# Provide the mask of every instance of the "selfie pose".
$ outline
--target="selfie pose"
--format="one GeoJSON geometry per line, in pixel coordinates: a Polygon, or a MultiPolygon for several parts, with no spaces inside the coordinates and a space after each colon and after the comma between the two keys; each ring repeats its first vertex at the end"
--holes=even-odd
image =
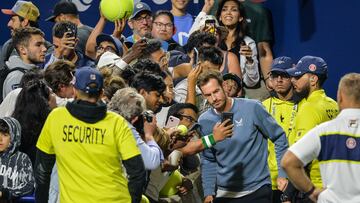
{"type": "MultiPolygon", "coordinates": [[[[202,154],[202,177],[205,199],[205,203],[214,202],[235,202],[239,203],[246,202],[271,202],[271,181],[268,167],[267,166],[267,139],[273,140],[275,147],[278,166],[283,155],[288,146],[285,133],[272,117],[263,107],[260,102],[254,100],[242,99],[235,99],[227,97],[221,85],[223,81],[219,72],[210,70],[200,75],[197,84],[201,90],[203,95],[212,107],[202,114],[199,118],[199,122],[205,135],[214,134],[218,131],[223,131],[229,124],[233,127],[232,136],[218,143],[209,142],[207,148],[213,149],[205,149],[202,154]]],[[[279,177],[285,177],[284,171],[279,167],[279,177]]]]}
{"type": "Polygon", "coordinates": [[[78,67],[87,66],[91,66],[95,63],[91,59],[79,52],[76,48],[78,42],[77,33],[77,28],[75,24],[71,22],[67,21],[62,21],[55,24],[53,28],[53,34],[52,39],[53,37],[54,52],[50,53],[45,56],[45,69],[51,64],[56,61],[60,59],[65,59],[74,63],[78,67]]]}

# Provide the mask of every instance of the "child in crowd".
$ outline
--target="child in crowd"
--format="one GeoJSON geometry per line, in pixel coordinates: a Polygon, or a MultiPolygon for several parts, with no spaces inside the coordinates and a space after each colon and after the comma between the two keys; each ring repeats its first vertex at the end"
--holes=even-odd
{"type": "Polygon", "coordinates": [[[15,202],[16,198],[20,197],[33,192],[34,186],[34,179],[32,165],[29,157],[25,154],[17,150],[20,145],[21,137],[21,127],[18,121],[11,117],[4,117],[0,119],[0,202],[15,202]]]}

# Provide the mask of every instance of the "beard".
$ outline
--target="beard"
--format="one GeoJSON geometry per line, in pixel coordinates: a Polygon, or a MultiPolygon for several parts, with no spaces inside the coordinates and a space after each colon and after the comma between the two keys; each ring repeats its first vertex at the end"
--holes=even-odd
{"type": "Polygon", "coordinates": [[[302,101],[301,100],[308,97],[310,92],[310,86],[308,83],[308,85],[304,87],[301,91],[296,91],[294,88],[293,93],[294,93],[293,96],[294,94],[293,98],[298,101],[302,101]]]}
{"type": "Polygon", "coordinates": [[[29,55],[28,56],[28,60],[33,64],[40,64],[45,62],[46,61],[37,57],[36,56],[35,54],[31,54],[29,55]]]}

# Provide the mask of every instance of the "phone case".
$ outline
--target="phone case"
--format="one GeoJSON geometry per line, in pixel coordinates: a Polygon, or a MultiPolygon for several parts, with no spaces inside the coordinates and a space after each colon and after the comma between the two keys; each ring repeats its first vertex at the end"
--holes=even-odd
{"type": "Polygon", "coordinates": [[[172,116],[171,115],[168,119],[165,127],[168,128],[172,128],[178,126],[180,122],[180,119],[176,117],[172,116]]]}

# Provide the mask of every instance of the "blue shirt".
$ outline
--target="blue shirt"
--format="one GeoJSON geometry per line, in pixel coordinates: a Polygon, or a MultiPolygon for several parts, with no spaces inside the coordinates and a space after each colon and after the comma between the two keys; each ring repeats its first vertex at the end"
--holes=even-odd
{"type": "Polygon", "coordinates": [[[173,37],[174,40],[182,46],[183,46],[186,44],[189,37],[189,32],[192,26],[194,19],[192,15],[188,13],[186,15],[182,16],[174,16],[174,23],[176,28],[176,32],[174,36],[173,37]]]}
{"type": "MultiPolygon", "coordinates": [[[[284,132],[274,119],[265,109],[259,101],[239,98],[232,101],[234,101],[230,112],[234,113],[233,120],[234,125],[233,136],[218,143],[211,148],[203,151],[202,156],[202,178],[204,191],[204,195],[206,196],[215,194],[215,186],[217,186],[218,190],[235,192],[250,191],[256,190],[266,184],[271,184],[271,181],[267,161],[268,138],[274,142],[275,146],[277,162],[280,167],[280,161],[288,146],[287,140],[284,132]]],[[[211,134],[213,127],[216,123],[221,121],[221,115],[216,113],[212,107],[200,116],[199,122],[205,135],[211,134]]],[[[279,166],[279,177],[286,177],[285,173],[279,166]]]]}
{"type": "MultiPolygon", "coordinates": [[[[77,61],[75,63],[75,67],[78,68],[85,66],[89,66],[94,67],[95,65],[94,61],[85,55],[81,54],[80,52],[76,51],[76,54],[78,57],[77,61]]],[[[45,69],[51,64],[58,60],[60,60],[59,59],[55,57],[53,53],[49,54],[48,53],[45,57],[44,68],[45,69]]]]}
{"type": "Polygon", "coordinates": [[[136,141],[137,145],[140,150],[142,159],[143,159],[145,168],[147,170],[154,170],[159,167],[161,162],[165,159],[164,158],[162,151],[155,141],[153,140],[149,141],[145,143],[144,141],[136,130],[135,127],[128,123],[128,125],[132,132],[136,141]]]}

